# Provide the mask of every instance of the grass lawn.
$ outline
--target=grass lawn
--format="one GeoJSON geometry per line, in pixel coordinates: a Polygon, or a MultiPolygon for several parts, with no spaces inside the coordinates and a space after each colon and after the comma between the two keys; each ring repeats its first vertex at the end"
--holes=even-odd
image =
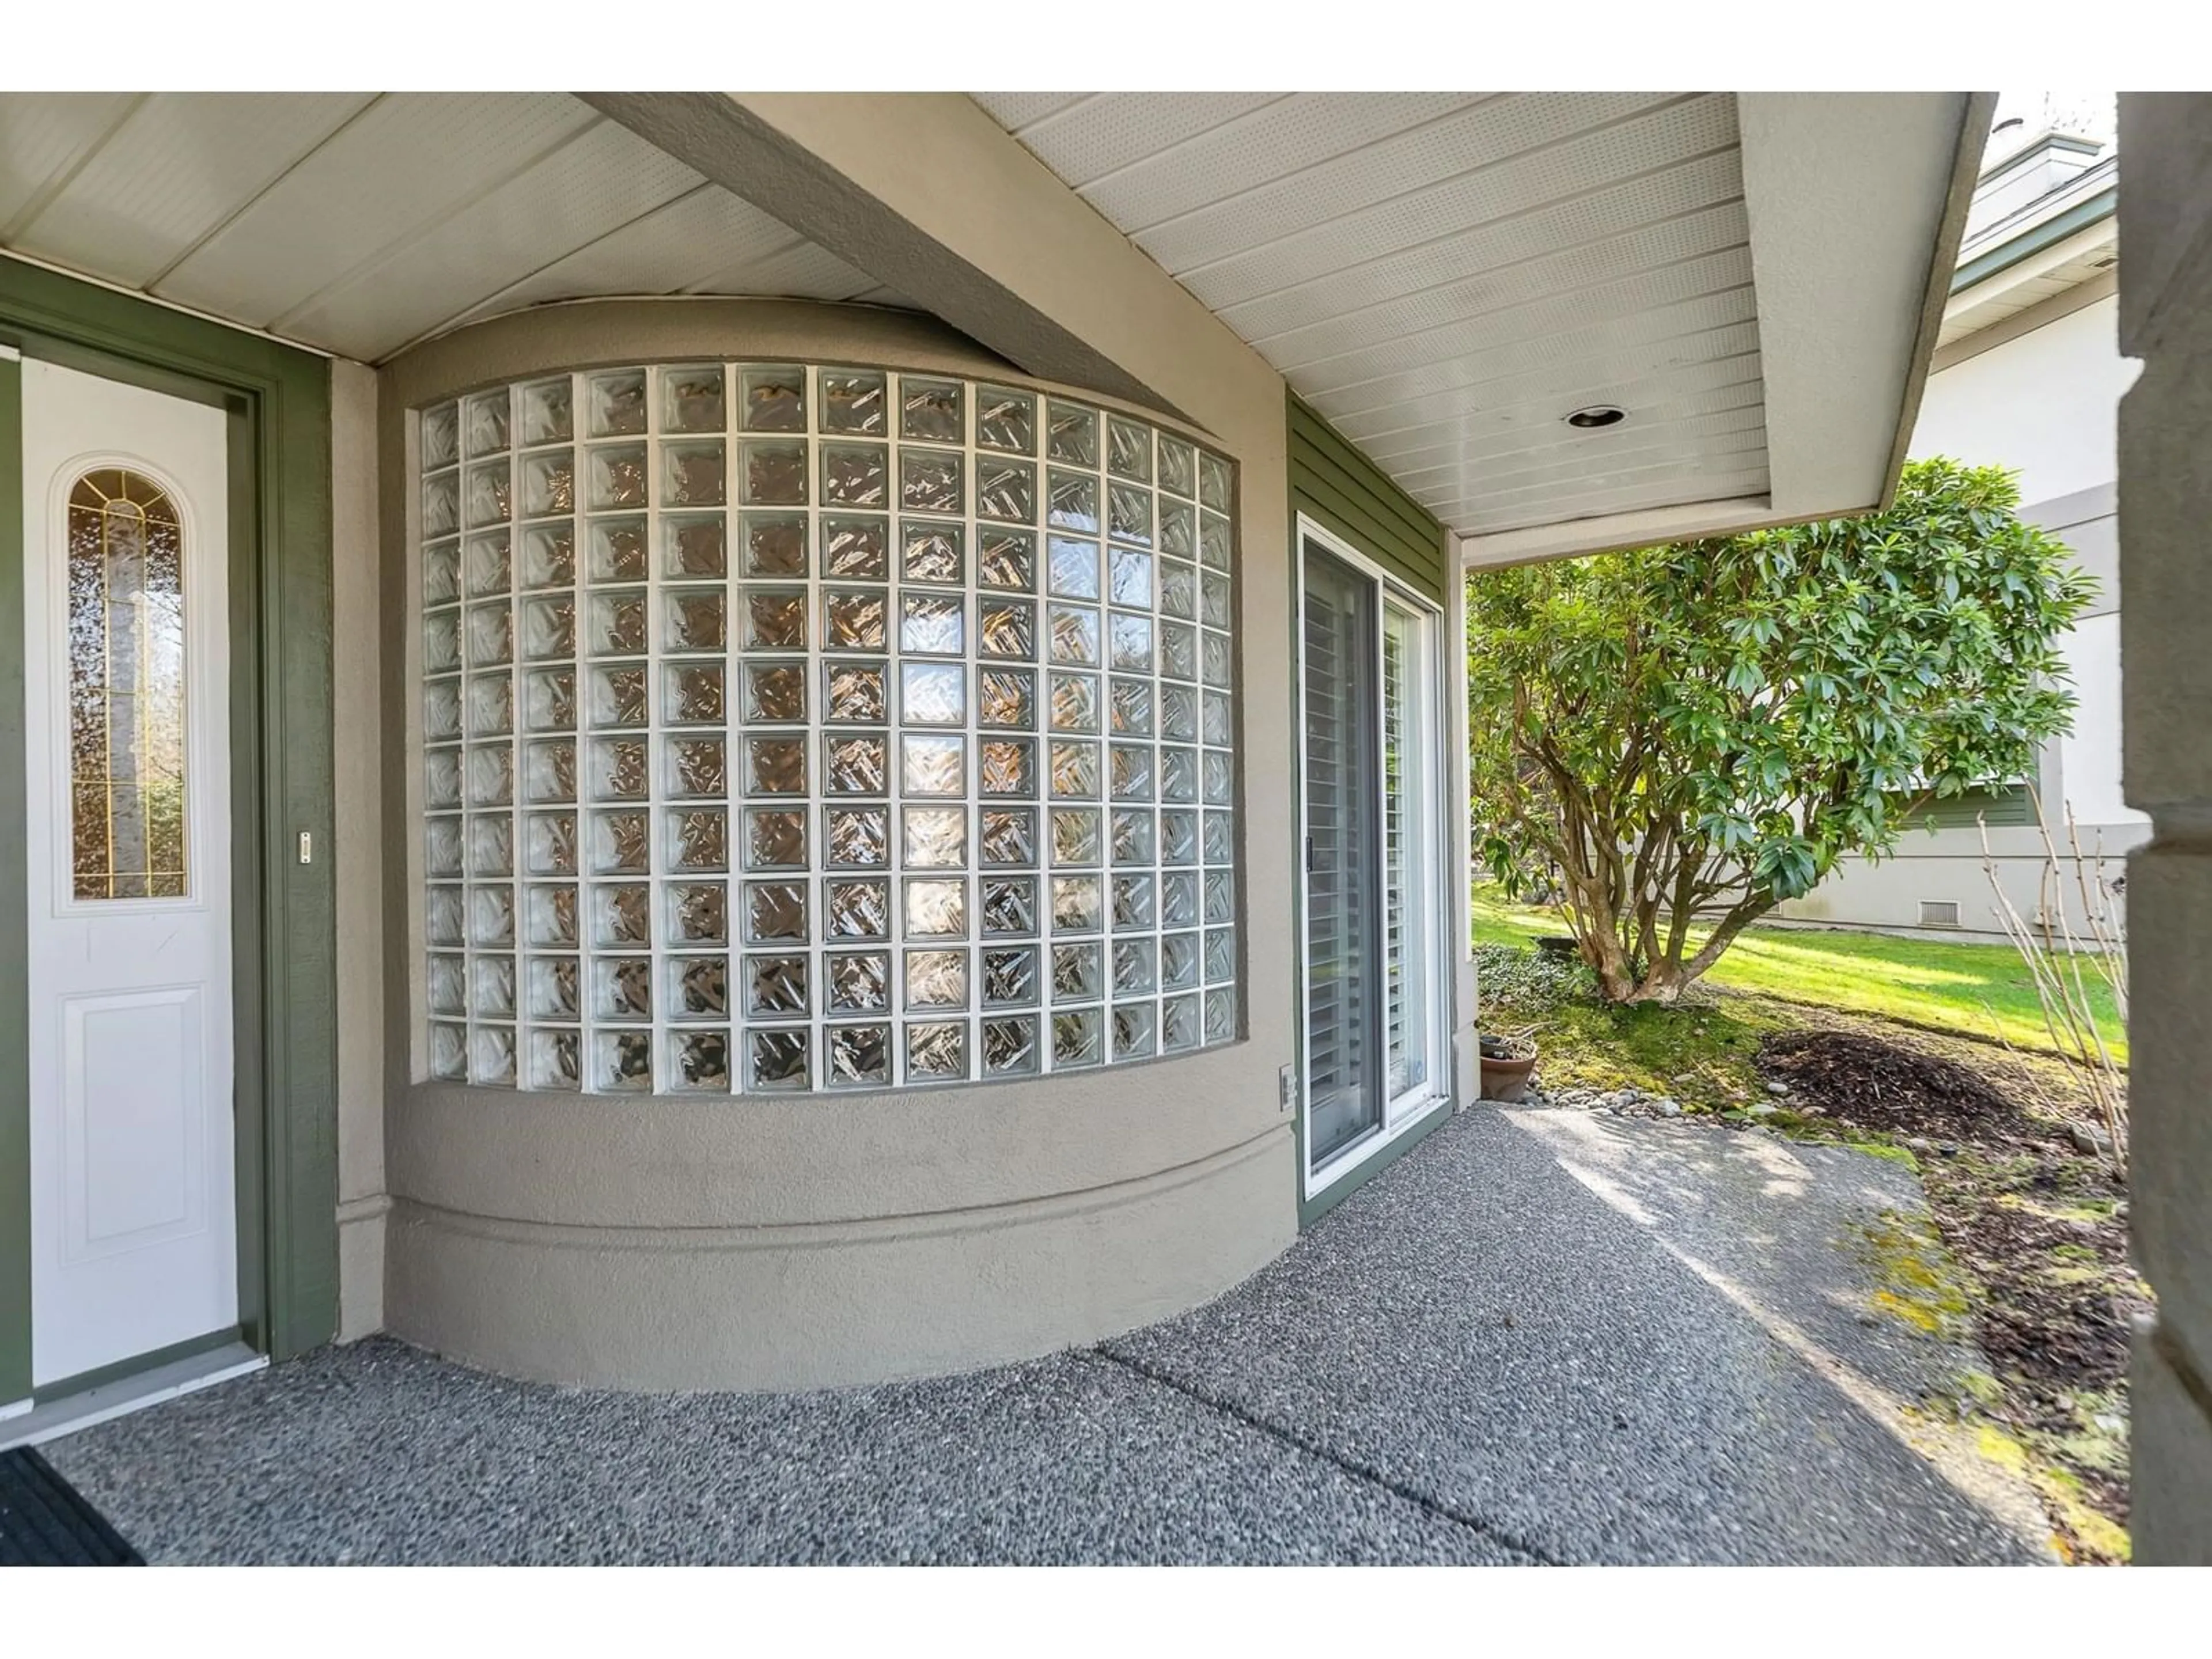
{"type": "MultiPolygon", "coordinates": [[[[2012,947],[1845,932],[1753,928],[1742,934],[1700,982],[1796,1003],[1869,1014],[2040,1051],[2053,1048],[2028,970],[2012,947]]],[[[1478,886],[1473,898],[1474,943],[1523,945],[1534,937],[1567,932],[1556,913],[1510,904],[1494,886],[1478,886]]],[[[2128,1058],[2125,1033],[2108,992],[2092,977],[2100,1030],[2119,1060],[2128,1058]]]]}

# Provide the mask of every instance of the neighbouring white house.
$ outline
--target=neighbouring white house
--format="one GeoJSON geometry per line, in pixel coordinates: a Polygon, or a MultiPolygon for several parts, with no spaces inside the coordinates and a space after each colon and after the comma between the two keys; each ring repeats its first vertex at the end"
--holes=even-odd
{"type": "Polygon", "coordinates": [[[2045,745],[2032,778],[1920,809],[1893,857],[1875,863],[1852,858],[1810,895],[1782,908],[1784,920],[1871,927],[1998,933],[1996,900],[1984,862],[1983,823],[2010,902],[2031,922],[2061,893],[2077,927],[2083,901],[2069,864],[2064,882],[2051,884],[2036,801],[2063,853],[2069,811],[2085,851],[2105,854],[2108,876],[2118,877],[2125,853],[2149,838],[2148,818],[2125,805],[2122,793],[2117,434],[2118,403],[2136,374],[2118,345],[2118,155],[2110,139],[2005,117],[2002,103],[1972,208],[1910,453],[2008,466],[2019,474],[2023,514],[2066,544],[2100,585],[2097,597],[2062,644],[2078,702],[2071,732],[2045,745]]]}

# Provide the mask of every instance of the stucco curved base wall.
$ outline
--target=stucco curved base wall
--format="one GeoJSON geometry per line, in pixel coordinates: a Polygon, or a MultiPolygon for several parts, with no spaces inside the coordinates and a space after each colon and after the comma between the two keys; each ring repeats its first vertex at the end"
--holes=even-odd
{"type": "Polygon", "coordinates": [[[531,1380],[621,1389],[778,1390],[876,1382],[1026,1358],[1121,1333],[1206,1301],[1255,1271],[1292,1242],[1293,1143],[1286,1127],[1184,1168],[1068,1196],[899,1220],[742,1228],[607,1228],[527,1223],[466,1215],[402,1199],[390,1218],[387,1267],[390,1329],[406,1340],[470,1364],[531,1380]]]}

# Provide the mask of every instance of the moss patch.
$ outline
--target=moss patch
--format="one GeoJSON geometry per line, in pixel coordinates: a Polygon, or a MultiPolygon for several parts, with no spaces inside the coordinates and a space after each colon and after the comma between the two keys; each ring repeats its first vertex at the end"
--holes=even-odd
{"type": "Polygon", "coordinates": [[[2081,1483],[2063,1468],[2045,1466],[2032,1469],[2030,1479],[2039,1493],[2062,1522],[2063,1533],[2057,1541],[2068,1560],[2124,1565],[2131,1559],[2131,1541],[2127,1531],[2099,1510],[2090,1501],[2081,1483]]]}
{"type": "Polygon", "coordinates": [[[1871,1301],[1877,1310],[1898,1318],[1928,1334],[1949,1338],[1966,1335],[1972,1305],[1968,1289],[1952,1267],[1934,1222],[1929,1217],[1885,1209],[1877,1221],[1862,1230],[1863,1255],[1879,1283],[1871,1301]]]}

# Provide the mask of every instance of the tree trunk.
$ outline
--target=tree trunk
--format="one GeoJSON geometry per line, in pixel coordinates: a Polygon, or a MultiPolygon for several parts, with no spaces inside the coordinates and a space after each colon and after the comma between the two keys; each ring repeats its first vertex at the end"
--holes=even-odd
{"type": "Polygon", "coordinates": [[[1588,890],[1576,896],[1578,902],[1570,908],[1570,919],[1578,936],[1585,962],[1593,969],[1607,1001],[1624,1001],[1635,988],[1637,977],[1632,960],[1620,945],[1617,921],[1608,904],[1588,890]]]}
{"type": "Polygon", "coordinates": [[[1631,1005],[1647,1003],[1671,1006],[1676,1003],[1692,980],[1678,961],[1663,960],[1652,965],[1641,981],[1625,997],[1614,1000],[1631,1005]]]}
{"type": "Polygon", "coordinates": [[[1685,940],[1680,929],[1671,930],[1665,953],[1645,963],[1640,977],[1620,942],[1620,917],[1577,907],[1569,915],[1583,946],[1584,960],[1595,970],[1606,1000],[1625,1006],[1648,1004],[1676,1006],[1685,991],[1714,963],[1747,926],[1775,907],[1772,898],[1746,897],[1726,914],[1701,947],[1686,962],[1681,957],[1685,940]]]}

